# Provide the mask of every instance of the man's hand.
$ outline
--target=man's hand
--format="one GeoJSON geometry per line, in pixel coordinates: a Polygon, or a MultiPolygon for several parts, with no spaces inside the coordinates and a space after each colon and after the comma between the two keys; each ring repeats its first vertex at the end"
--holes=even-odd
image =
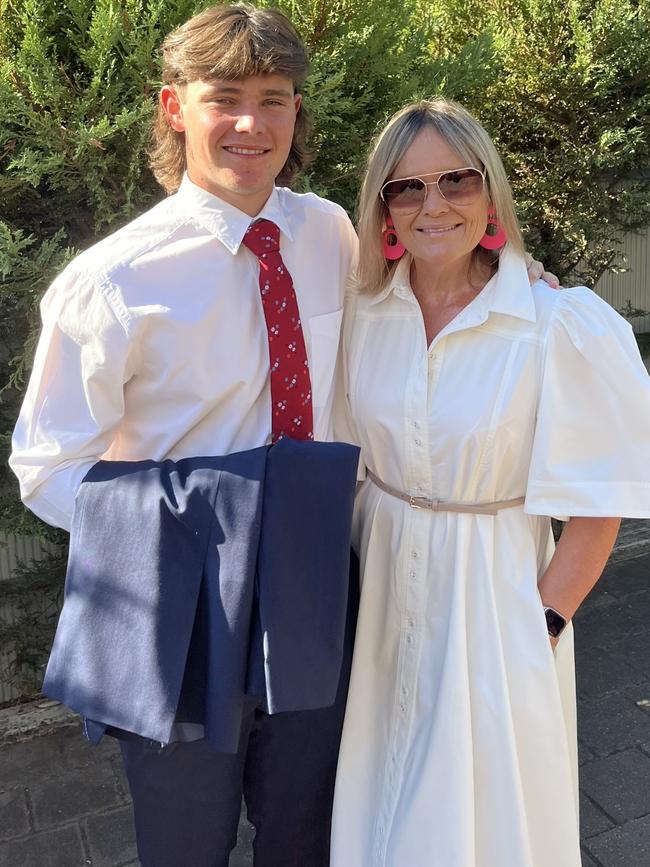
{"type": "Polygon", "coordinates": [[[525,256],[525,260],[531,285],[541,278],[552,288],[556,289],[560,288],[559,280],[553,273],[545,271],[544,267],[542,263],[534,259],[530,253],[526,251],[525,256]]]}

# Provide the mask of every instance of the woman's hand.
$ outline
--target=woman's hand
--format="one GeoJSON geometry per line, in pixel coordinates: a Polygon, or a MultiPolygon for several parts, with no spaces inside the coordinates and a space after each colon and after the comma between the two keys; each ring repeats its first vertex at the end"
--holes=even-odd
{"type": "Polygon", "coordinates": [[[559,280],[553,273],[545,271],[544,267],[542,263],[534,259],[530,253],[526,251],[525,256],[525,260],[531,285],[540,279],[544,280],[551,288],[558,289],[560,288],[559,280]]]}

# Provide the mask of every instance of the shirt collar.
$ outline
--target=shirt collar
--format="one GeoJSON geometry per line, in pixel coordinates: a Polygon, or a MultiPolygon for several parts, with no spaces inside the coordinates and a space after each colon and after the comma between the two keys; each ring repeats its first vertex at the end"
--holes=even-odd
{"type": "Polygon", "coordinates": [[[410,268],[412,257],[407,253],[401,258],[396,267],[389,282],[380,292],[372,296],[368,302],[368,306],[376,305],[386,299],[390,294],[394,294],[401,298],[415,302],[415,298],[410,285],[410,268]]]}
{"type": "MultiPolygon", "coordinates": [[[[507,244],[500,255],[498,270],[472,303],[472,318],[476,321],[485,321],[490,313],[509,315],[532,322],[536,321],[536,309],[524,258],[507,244]]],[[[392,294],[412,303],[417,303],[410,285],[410,273],[411,257],[407,254],[400,260],[388,284],[368,301],[368,306],[378,304],[392,294]]]]}
{"type": "Polygon", "coordinates": [[[268,219],[275,223],[288,240],[294,240],[287,217],[282,207],[278,190],[275,186],[265,205],[257,216],[252,217],[195,184],[185,174],[178,191],[177,196],[194,220],[219,239],[230,252],[235,255],[250,224],[258,219],[268,219]]]}
{"type": "Polygon", "coordinates": [[[535,322],[537,317],[535,304],[532,290],[525,261],[522,255],[517,252],[507,243],[499,258],[499,266],[496,273],[484,288],[478,297],[483,300],[483,308],[486,319],[488,313],[492,312],[512,316],[531,322],[535,322]]]}

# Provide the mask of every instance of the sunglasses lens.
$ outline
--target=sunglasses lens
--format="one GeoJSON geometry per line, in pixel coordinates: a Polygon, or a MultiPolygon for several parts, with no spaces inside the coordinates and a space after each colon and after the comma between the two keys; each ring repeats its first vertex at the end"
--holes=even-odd
{"type": "MultiPolygon", "coordinates": [[[[464,168],[458,170],[448,171],[440,174],[437,181],[438,189],[443,198],[452,203],[461,205],[470,203],[477,199],[483,191],[484,183],[484,177],[478,169],[472,168],[464,168]]],[[[419,177],[391,180],[382,187],[382,197],[385,203],[390,209],[406,213],[418,210],[425,200],[427,186],[435,186],[435,181],[428,184],[419,177]]],[[[435,172],[430,175],[435,177],[435,172]]]]}
{"type": "Polygon", "coordinates": [[[382,190],[384,200],[387,206],[392,209],[401,210],[417,209],[424,202],[426,188],[424,182],[418,178],[408,178],[400,180],[392,181],[385,184],[382,190]]]}
{"type": "Polygon", "coordinates": [[[452,171],[442,174],[437,182],[441,194],[447,201],[458,204],[470,203],[479,196],[483,188],[483,177],[480,171],[471,167],[457,171],[452,171]]]}

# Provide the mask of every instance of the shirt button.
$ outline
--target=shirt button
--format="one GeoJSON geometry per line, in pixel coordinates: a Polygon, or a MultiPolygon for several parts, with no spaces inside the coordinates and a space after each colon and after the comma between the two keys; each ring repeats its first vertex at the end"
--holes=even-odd
{"type": "Polygon", "coordinates": [[[416,578],[416,571],[414,570],[410,570],[409,575],[410,579],[413,580],[416,578]]]}
{"type": "Polygon", "coordinates": [[[418,552],[414,550],[411,555],[414,560],[417,559],[418,559],[418,552]]]}
{"type": "Polygon", "coordinates": [[[415,420],[414,419],[413,424],[414,428],[418,429],[420,428],[420,424],[419,421],[415,420]]]}
{"type": "Polygon", "coordinates": [[[409,645],[412,645],[414,640],[412,635],[408,635],[406,640],[409,645]]]}
{"type": "Polygon", "coordinates": [[[422,445],[422,440],[419,438],[415,438],[414,443],[415,441],[416,446],[418,446],[418,447],[422,445]]]}
{"type": "Polygon", "coordinates": [[[407,708],[405,703],[403,702],[401,703],[400,704],[400,710],[404,713],[405,713],[407,708]]]}

